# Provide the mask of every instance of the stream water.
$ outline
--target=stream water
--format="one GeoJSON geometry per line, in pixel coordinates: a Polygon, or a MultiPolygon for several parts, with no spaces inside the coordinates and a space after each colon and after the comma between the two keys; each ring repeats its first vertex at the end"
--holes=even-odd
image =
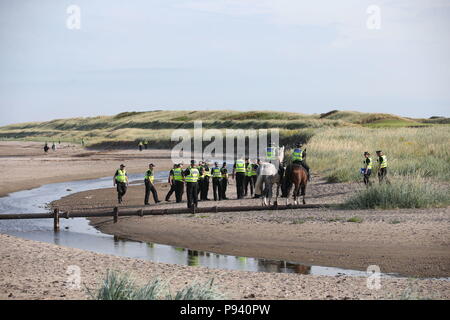
{"type": "MultiPolygon", "coordinates": [[[[225,269],[238,270],[270,272],[295,273],[334,276],[338,275],[367,276],[365,271],[352,270],[320,266],[314,266],[291,262],[225,255],[199,251],[153,243],[146,243],[122,239],[102,233],[90,225],[87,219],[83,218],[60,219],[61,232],[53,232],[53,219],[7,220],[0,220],[0,233],[12,235],[23,238],[51,243],[64,246],[88,250],[101,253],[167,263],[225,269]]],[[[112,187],[112,181],[110,177],[96,179],[49,184],[33,189],[16,192],[0,199],[0,214],[11,213],[29,213],[48,212],[48,203],[73,193],[95,189],[112,187]]],[[[155,181],[166,181],[168,172],[156,172],[155,181]]],[[[130,181],[142,181],[142,175],[137,174],[129,176],[130,181]]],[[[383,274],[383,276],[389,277],[394,275],[383,274]]]]}

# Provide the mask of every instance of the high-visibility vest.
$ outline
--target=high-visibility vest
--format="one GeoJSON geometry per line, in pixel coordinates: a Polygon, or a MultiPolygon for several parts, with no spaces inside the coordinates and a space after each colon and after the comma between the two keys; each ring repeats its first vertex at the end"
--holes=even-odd
{"type": "Polygon", "coordinates": [[[275,158],[275,148],[273,147],[268,147],[266,150],[266,158],[269,160],[274,160],[275,158]]]}
{"type": "Polygon", "coordinates": [[[117,182],[126,182],[126,170],[123,170],[119,169],[118,168],[117,173],[115,178],[117,182]]]}
{"type": "Polygon", "coordinates": [[[292,161],[302,161],[303,159],[303,151],[299,148],[295,148],[292,153],[292,161]]]}
{"type": "Polygon", "coordinates": [[[204,167],[202,168],[204,168],[203,172],[203,176],[207,176],[210,177],[211,175],[211,170],[208,166],[207,169],[204,167]]]}
{"type": "Polygon", "coordinates": [[[193,167],[189,167],[189,176],[188,174],[185,178],[185,181],[188,182],[193,183],[198,181],[199,177],[199,170],[197,168],[193,167]]]}
{"type": "Polygon", "coordinates": [[[228,178],[228,173],[226,168],[221,168],[222,178],[228,179],[226,178],[228,178]]]}
{"type": "Polygon", "coordinates": [[[144,180],[149,180],[152,184],[154,181],[154,177],[153,170],[149,169],[150,170],[147,170],[145,175],[144,180]]]}
{"type": "MultiPolygon", "coordinates": [[[[386,168],[387,166],[387,157],[384,155],[381,156],[382,160],[380,164],[380,168],[386,168]]],[[[379,159],[378,160],[379,162],[379,159]]]]}
{"type": "Polygon", "coordinates": [[[252,164],[250,163],[248,163],[246,167],[246,176],[252,176],[252,164]]]}
{"type": "Polygon", "coordinates": [[[222,178],[222,174],[220,168],[218,167],[214,167],[212,170],[212,177],[215,178],[222,178]]]}
{"type": "Polygon", "coordinates": [[[181,181],[183,180],[182,169],[180,168],[174,168],[173,171],[173,179],[176,181],[181,181]]]}
{"type": "Polygon", "coordinates": [[[245,161],[241,159],[237,159],[239,160],[236,160],[235,172],[240,173],[244,173],[246,172],[245,165],[245,161]]]}
{"type": "Polygon", "coordinates": [[[365,164],[367,165],[367,169],[370,169],[371,171],[373,164],[372,158],[369,157],[369,159],[368,157],[369,161],[368,165],[366,161],[364,161],[364,165],[365,164]]]}
{"type": "Polygon", "coordinates": [[[251,176],[256,176],[257,174],[256,166],[257,165],[253,164],[251,166],[251,176]]]}

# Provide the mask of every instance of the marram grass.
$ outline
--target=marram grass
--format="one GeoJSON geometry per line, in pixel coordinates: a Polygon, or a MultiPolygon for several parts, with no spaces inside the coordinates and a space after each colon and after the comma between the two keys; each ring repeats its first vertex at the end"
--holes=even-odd
{"type": "Polygon", "coordinates": [[[224,295],[218,291],[212,279],[203,283],[199,282],[193,282],[173,294],[169,289],[168,284],[157,278],[142,286],[137,285],[135,281],[126,273],[121,273],[117,271],[112,271],[108,270],[104,280],[98,289],[94,291],[87,290],[92,299],[99,300],[212,300],[223,299],[224,295]]]}
{"type": "Polygon", "coordinates": [[[443,207],[450,205],[449,187],[438,186],[423,178],[399,177],[398,176],[391,180],[391,184],[383,183],[381,184],[375,183],[370,187],[358,192],[346,201],[341,207],[351,209],[384,209],[407,208],[420,208],[443,207]]]}

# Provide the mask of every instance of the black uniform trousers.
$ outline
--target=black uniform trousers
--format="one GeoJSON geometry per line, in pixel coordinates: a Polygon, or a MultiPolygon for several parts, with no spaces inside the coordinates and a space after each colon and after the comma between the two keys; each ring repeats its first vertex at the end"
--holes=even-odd
{"type": "Polygon", "coordinates": [[[124,195],[125,195],[127,190],[127,186],[125,182],[116,182],[117,191],[118,195],[118,202],[121,203],[124,195]]]}
{"type": "Polygon", "coordinates": [[[149,198],[150,192],[152,192],[153,198],[155,202],[155,203],[159,202],[157,193],[156,189],[153,184],[147,178],[145,181],[145,197],[144,204],[149,204],[149,198]]]}
{"type": "Polygon", "coordinates": [[[250,185],[250,194],[253,195],[254,191],[254,181],[253,176],[247,176],[246,174],[245,179],[245,186],[244,195],[247,196],[248,192],[248,188],[250,185]]]}
{"type": "Polygon", "coordinates": [[[244,189],[245,177],[245,173],[243,172],[238,172],[234,175],[236,175],[236,183],[237,197],[238,199],[242,199],[244,196],[244,189]]]}
{"type": "Polygon", "coordinates": [[[218,177],[214,178],[213,176],[212,181],[213,189],[214,201],[221,200],[223,199],[222,182],[222,178],[218,177]]]}
{"type": "Polygon", "coordinates": [[[209,176],[205,176],[202,180],[202,182],[200,186],[200,199],[203,200],[208,200],[209,185],[210,181],[209,176]]]}
{"type": "Polygon", "coordinates": [[[221,181],[221,185],[222,199],[227,199],[226,194],[226,192],[228,184],[228,178],[222,178],[221,181]]]}
{"type": "Polygon", "coordinates": [[[186,182],[187,203],[188,208],[190,208],[193,206],[197,207],[198,203],[198,183],[196,182],[186,182]]]}

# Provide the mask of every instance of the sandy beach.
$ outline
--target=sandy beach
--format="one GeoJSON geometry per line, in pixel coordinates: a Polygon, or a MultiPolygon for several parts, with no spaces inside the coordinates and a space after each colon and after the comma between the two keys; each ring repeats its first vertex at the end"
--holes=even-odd
{"type": "Polygon", "coordinates": [[[154,163],[160,170],[167,170],[171,168],[170,155],[170,150],[144,150],[140,153],[138,149],[134,150],[95,151],[85,149],[80,146],[63,142],[57,145],[57,151],[49,150],[47,154],[43,152],[43,143],[33,142],[9,142],[0,141],[0,158],[4,167],[9,169],[4,171],[3,178],[0,182],[0,197],[12,192],[27,189],[36,188],[43,184],[77,180],[92,179],[112,175],[121,163],[125,163],[129,173],[144,173],[150,161],[154,163]]]}
{"type": "MultiPolygon", "coordinates": [[[[331,209],[315,209],[165,216],[127,217],[114,224],[110,218],[92,219],[92,223],[103,232],[130,239],[166,244],[226,254],[293,261],[313,265],[334,266],[352,269],[364,270],[371,264],[379,265],[382,272],[394,272],[410,277],[448,277],[450,268],[450,208],[426,210],[384,210],[350,211],[331,209]],[[356,217],[360,218],[359,222],[347,221],[356,217]]],[[[89,299],[86,290],[69,290],[66,283],[68,266],[79,266],[82,273],[82,287],[95,288],[101,281],[107,269],[128,271],[142,283],[158,276],[169,282],[174,290],[195,279],[204,280],[213,278],[227,297],[245,299],[368,299],[419,298],[450,299],[450,281],[422,279],[382,279],[381,290],[368,290],[365,278],[342,276],[318,276],[294,274],[264,273],[222,270],[166,264],[102,254],[4,235],[0,235],[1,242],[0,299],[89,299]]],[[[106,176],[111,174],[120,162],[127,162],[130,172],[141,172],[149,161],[156,163],[159,170],[168,170],[168,151],[96,151],[86,151],[78,147],[69,148],[45,155],[40,150],[41,145],[36,143],[2,142],[0,156],[12,168],[1,183],[1,194],[49,183],[106,176]]],[[[115,189],[109,188],[72,194],[52,204],[63,210],[116,207],[115,189]]],[[[339,203],[362,185],[356,184],[327,184],[317,175],[308,189],[307,203],[339,203]]],[[[122,206],[143,206],[143,186],[131,185],[122,206]]],[[[228,200],[225,205],[258,204],[258,200],[228,200]]],[[[157,184],[158,191],[162,200],[168,189],[168,184],[157,184]]],[[[157,207],[174,207],[187,205],[163,202],[157,207]]],[[[233,198],[235,186],[230,184],[228,195],[233,198]]],[[[199,204],[203,206],[216,205],[213,200],[199,204]]]]}
{"type": "Polygon", "coordinates": [[[150,262],[137,259],[125,258],[101,254],[22,239],[0,234],[1,247],[0,245],[1,266],[0,271],[0,299],[89,299],[86,288],[93,290],[99,286],[107,270],[116,270],[129,273],[138,283],[143,284],[157,277],[169,282],[171,290],[176,290],[194,281],[205,281],[214,278],[219,289],[230,299],[406,299],[411,298],[434,299],[450,299],[450,281],[406,279],[381,279],[381,288],[377,290],[368,290],[366,278],[341,276],[333,277],[274,273],[231,271],[150,262]],[[66,282],[70,279],[68,271],[69,266],[77,266],[80,271],[81,281],[79,289],[73,288],[66,282]]]}

